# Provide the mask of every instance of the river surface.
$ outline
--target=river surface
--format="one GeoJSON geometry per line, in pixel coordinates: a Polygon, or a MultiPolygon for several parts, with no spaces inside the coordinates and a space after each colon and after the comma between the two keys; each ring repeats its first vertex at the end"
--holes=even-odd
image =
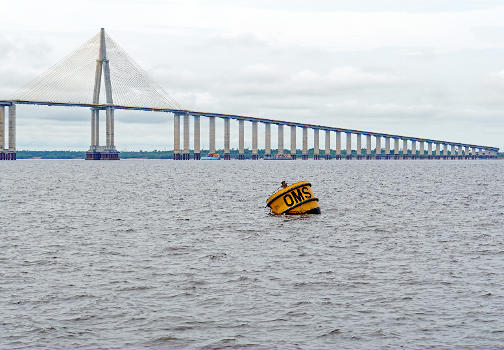
{"type": "Polygon", "coordinates": [[[72,160],[22,160],[0,163],[0,349],[315,349],[504,349],[504,161],[216,161],[122,160],[117,162],[72,160]],[[269,216],[264,201],[284,180],[291,183],[307,179],[320,202],[322,214],[302,217],[269,216]]]}

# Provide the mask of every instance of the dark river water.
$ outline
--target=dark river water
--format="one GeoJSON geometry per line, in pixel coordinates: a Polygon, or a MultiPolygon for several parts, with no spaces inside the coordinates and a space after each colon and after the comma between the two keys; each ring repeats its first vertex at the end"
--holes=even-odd
{"type": "Polygon", "coordinates": [[[22,160],[0,163],[0,349],[337,349],[504,349],[504,161],[220,161],[122,160],[117,162],[69,160],[22,160]],[[322,215],[298,217],[270,217],[264,201],[284,180],[290,183],[307,179],[320,202],[322,215]]]}

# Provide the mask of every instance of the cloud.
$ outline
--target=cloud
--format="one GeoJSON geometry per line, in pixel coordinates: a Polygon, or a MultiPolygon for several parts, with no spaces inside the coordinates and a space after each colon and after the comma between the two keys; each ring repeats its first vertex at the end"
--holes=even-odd
{"type": "MultiPolygon", "coordinates": [[[[43,72],[94,34],[106,23],[108,32],[138,63],[184,107],[195,110],[240,114],[426,137],[438,137],[457,141],[503,145],[498,129],[503,133],[501,111],[504,106],[504,67],[501,59],[504,52],[504,43],[500,38],[504,9],[497,1],[384,1],[323,1],[312,3],[297,1],[235,1],[217,0],[211,4],[195,0],[177,1],[124,2],[114,1],[100,2],[103,11],[95,12],[96,2],[73,3],[69,6],[60,6],[63,2],[50,1],[43,3],[22,1],[9,4],[13,13],[28,8],[23,17],[11,16],[4,18],[4,29],[0,37],[0,94],[6,97],[43,72]],[[40,17],[40,11],[58,7],[59,12],[48,11],[47,17],[40,17]],[[108,15],[113,8],[115,16],[108,15]]],[[[89,141],[89,109],[33,108],[19,105],[19,144],[37,148],[74,145],[85,148],[89,141]]],[[[122,147],[160,148],[171,143],[170,117],[154,113],[133,113],[118,111],[116,115],[117,138],[122,147]]]]}

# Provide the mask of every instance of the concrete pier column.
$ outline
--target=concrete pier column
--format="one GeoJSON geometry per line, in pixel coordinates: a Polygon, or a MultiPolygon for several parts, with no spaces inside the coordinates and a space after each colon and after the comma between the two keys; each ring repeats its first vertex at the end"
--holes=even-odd
{"type": "Polygon", "coordinates": [[[454,144],[451,144],[450,147],[450,159],[456,159],[457,156],[456,147],[454,144]]]}
{"type": "Polygon", "coordinates": [[[319,148],[319,129],[313,129],[314,141],[314,154],[313,159],[317,160],[320,159],[319,148]]]}
{"type": "Polygon", "coordinates": [[[362,159],[362,153],[361,136],[362,136],[361,134],[357,134],[356,141],[356,155],[357,159],[362,159]]]}
{"type": "Polygon", "coordinates": [[[419,157],[420,159],[424,159],[425,157],[425,152],[424,147],[425,143],[424,141],[420,141],[419,144],[419,157]]]}
{"type": "Polygon", "coordinates": [[[399,149],[399,138],[394,138],[394,159],[398,159],[400,158],[399,149]]]}
{"type": "Polygon", "coordinates": [[[402,154],[402,159],[407,159],[409,158],[408,151],[408,140],[406,139],[402,139],[403,143],[402,154]]]}
{"type": "Polygon", "coordinates": [[[252,121],[252,154],[251,159],[253,160],[257,160],[258,158],[258,122],[254,121],[253,123],[252,121]]]}
{"type": "Polygon", "coordinates": [[[372,149],[371,140],[371,135],[367,134],[369,135],[366,135],[366,159],[372,159],[372,154],[371,147],[372,149]]]}
{"type": "Polygon", "coordinates": [[[105,111],[106,114],[105,119],[105,144],[107,148],[110,146],[110,115],[108,107],[105,111]]]}
{"type": "Polygon", "coordinates": [[[448,155],[448,144],[443,144],[443,157],[444,159],[448,159],[449,158],[448,155]]]}
{"type": "Polygon", "coordinates": [[[303,160],[307,160],[308,158],[308,128],[304,127],[302,129],[303,133],[302,138],[303,142],[302,147],[302,158],[303,160]]]}
{"type": "Polygon", "coordinates": [[[209,153],[214,153],[216,152],[215,141],[215,117],[209,117],[209,153]]]}
{"type": "Polygon", "coordinates": [[[436,159],[440,159],[440,144],[438,143],[436,143],[436,149],[435,153],[436,151],[435,157],[436,159]]]}
{"type": "Polygon", "coordinates": [[[351,159],[353,158],[352,151],[352,134],[348,132],[346,132],[346,159],[351,159]]]}
{"type": "Polygon", "coordinates": [[[244,120],[239,120],[239,141],[238,154],[238,158],[239,160],[243,160],[245,159],[244,150],[244,120]]]}
{"type": "Polygon", "coordinates": [[[427,142],[427,157],[428,159],[432,159],[433,157],[432,146],[432,142],[427,142]]]}
{"type": "Polygon", "coordinates": [[[114,146],[114,109],[109,107],[107,107],[105,113],[106,111],[106,147],[109,148],[113,148],[114,146]]]}
{"type": "Polygon", "coordinates": [[[416,159],[417,158],[416,145],[416,141],[414,140],[412,140],[411,145],[411,157],[412,159],[416,159]]]}
{"type": "Polygon", "coordinates": [[[284,152],[284,138],[283,125],[278,125],[278,154],[283,154],[284,152]]]}
{"type": "Polygon", "coordinates": [[[15,160],[16,144],[16,106],[17,105],[13,104],[8,108],[9,110],[9,123],[8,127],[9,133],[8,147],[10,152],[14,153],[14,158],[15,160]]]}
{"type": "Polygon", "coordinates": [[[5,148],[5,108],[4,106],[0,106],[0,154],[2,154],[2,153],[5,148]]]}
{"type": "Polygon", "coordinates": [[[189,121],[189,116],[188,114],[184,114],[183,121],[183,150],[182,159],[184,160],[188,160],[190,159],[189,146],[189,126],[190,128],[189,121]]]}
{"type": "Polygon", "coordinates": [[[174,114],[174,142],[173,159],[178,160],[182,159],[181,158],[180,151],[180,115],[178,114],[174,114]]]}
{"type": "Polygon", "coordinates": [[[335,155],[336,159],[341,159],[341,132],[337,131],[336,134],[336,138],[335,155]]]}
{"type": "Polygon", "coordinates": [[[271,124],[267,123],[265,123],[265,157],[270,157],[271,155],[271,124]]]}
{"type": "Polygon", "coordinates": [[[193,134],[194,139],[193,143],[194,151],[194,159],[196,160],[200,160],[201,158],[200,152],[201,148],[200,143],[200,117],[198,116],[193,116],[194,128],[194,136],[193,134]]]}
{"type": "Polygon", "coordinates": [[[296,148],[297,150],[296,141],[296,126],[291,126],[291,136],[290,145],[291,147],[290,152],[292,159],[296,160],[296,148]]]}
{"type": "Polygon", "coordinates": [[[115,150],[115,113],[113,108],[110,108],[110,138],[111,148],[115,150]]]}
{"type": "Polygon", "coordinates": [[[224,160],[229,160],[231,159],[230,148],[230,119],[228,118],[224,118],[224,160]]]}
{"type": "Polygon", "coordinates": [[[94,109],[91,109],[91,138],[90,149],[94,149],[94,148],[96,145],[96,118],[95,114],[99,112],[98,111],[94,109]]]}
{"type": "Polygon", "coordinates": [[[388,137],[384,137],[385,141],[385,159],[390,159],[390,138],[388,137]]]}
{"type": "Polygon", "coordinates": [[[470,155],[470,150],[469,146],[465,146],[464,154],[464,158],[467,159],[469,159],[470,155]]]}
{"type": "Polygon", "coordinates": [[[94,130],[95,138],[95,146],[98,147],[100,146],[100,111],[101,110],[97,109],[95,111],[94,109],[95,127],[95,132],[94,130]]]}
{"type": "Polygon", "coordinates": [[[329,130],[325,130],[325,159],[327,160],[332,159],[330,149],[331,151],[330,142],[330,132],[329,130]]]}
{"type": "Polygon", "coordinates": [[[375,136],[376,140],[376,145],[375,158],[377,159],[381,159],[382,152],[381,145],[381,136],[375,136]]]}

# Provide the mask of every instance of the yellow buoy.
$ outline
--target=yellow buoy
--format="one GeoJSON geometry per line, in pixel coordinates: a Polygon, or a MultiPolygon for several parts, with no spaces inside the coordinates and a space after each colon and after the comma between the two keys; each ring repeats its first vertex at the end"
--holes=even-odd
{"type": "MultiPolygon", "coordinates": [[[[302,181],[282,188],[267,199],[267,206],[270,207],[274,214],[320,214],[320,209],[318,203],[318,199],[313,194],[310,183],[306,181],[302,181]]],[[[283,181],[283,186],[287,185],[283,181]]]]}

